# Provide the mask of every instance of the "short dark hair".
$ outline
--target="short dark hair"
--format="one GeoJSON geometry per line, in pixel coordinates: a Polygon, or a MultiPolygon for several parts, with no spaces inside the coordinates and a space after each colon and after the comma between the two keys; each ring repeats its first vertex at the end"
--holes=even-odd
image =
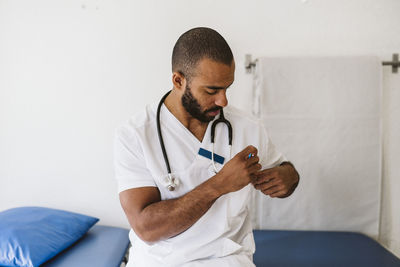
{"type": "Polygon", "coordinates": [[[206,58],[231,66],[233,59],[233,54],[226,40],[216,31],[210,28],[202,27],[194,28],[182,34],[177,41],[173,49],[172,58],[172,71],[181,73],[188,81],[193,76],[195,76],[194,69],[200,60],[206,58]]]}

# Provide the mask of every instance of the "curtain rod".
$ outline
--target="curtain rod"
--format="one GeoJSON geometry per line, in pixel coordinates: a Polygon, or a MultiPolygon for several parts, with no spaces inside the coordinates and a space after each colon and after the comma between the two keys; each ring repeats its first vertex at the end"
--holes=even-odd
{"type": "MultiPolygon", "coordinates": [[[[383,61],[382,64],[384,66],[392,66],[392,73],[398,73],[398,69],[400,68],[399,54],[395,53],[397,54],[393,54],[392,59],[392,61],[383,61]]],[[[252,57],[250,54],[246,54],[245,57],[245,68],[247,73],[251,73],[252,68],[256,66],[257,59],[253,61],[252,62],[252,57]]]]}

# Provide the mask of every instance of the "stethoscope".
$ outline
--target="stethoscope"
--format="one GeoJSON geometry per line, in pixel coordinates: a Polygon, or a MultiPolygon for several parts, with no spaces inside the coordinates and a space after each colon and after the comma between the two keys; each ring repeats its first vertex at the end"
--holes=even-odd
{"type": "MultiPolygon", "coordinates": [[[[173,177],[172,175],[170,166],[165,147],[161,131],[160,120],[160,115],[161,107],[164,102],[166,98],[170,93],[172,91],[168,91],[162,98],[159,103],[157,110],[157,114],[156,119],[158,136],[163,155],[167,170],[168,171],[167,182],[168,183],[167,188],[170,191],[174,191],[179,185],[179,180],[173,177]]],[[[231,159],[232,145],[232,128],[231,124],[224,116],[223,109],[221,108],[220,114],[219,118],[214,121],[211,126],[211,141],[212,145],[211,158],[212,163],[215,173],[218,172],[214,162],[214,150],[215,130],[217,123],[221,123],[225,124],[228,128],[230,155],[231,159]]]]}

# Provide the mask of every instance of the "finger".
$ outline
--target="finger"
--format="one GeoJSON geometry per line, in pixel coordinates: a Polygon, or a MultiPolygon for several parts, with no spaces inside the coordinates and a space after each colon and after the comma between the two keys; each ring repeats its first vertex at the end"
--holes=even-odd
{"type": "Polygon", "coordinates": [[[253,184],[258,188],[256,189],[267,189],[269,187],[275,186],[278,184],[272,184],[273,180],[273,177],[272,179],[263,181],[255,180],[253,184]]]}
{"type": "Polygon", "coordinates": [[[277,197],[282,197],[286,195],[287,193],[287,191],[286,190],[282,190],[277,192],[276,192],[270,195],[270,197],[274,198],[277,197]]]}
{"type": "Polygon", "coordinates": [[[274,180],[274,177],[269,176],[265,176],[259,177],[261,176],[256,175],[257,179],[256,177],[255,183],[258,184],[268,183],[268,182],[272,181],[273,178],[274,180]]]}
{"type": "Polygon", "coordinates": [[[265,184],[269,187],[279,186],[279,187],[283,186],[283,187],[285,186],[281,183],[280,182],[278,179],[274,178],[272,179],[265,184]]]}
{"type": "Polygon", "coordinates": [[[245,158],[246,160],[253,159],[256,155],[257,157],[257,152],[253,153],[251,152],[247,154],[245,154],[245,158]]]}
{"type": "Polygon", "coordinates": [[[275,174],[276,172],[276,167],[272,168],[264,169],[263,170],[259,172],[259,176],[263,176],[275,174]]]}
{"type": "Polygon", "coordinates": [[[266,182],[262,183],[254,184],[254,187],[258,190],[262,191],[267,190],[273,187],[273,186],[277,186],[275,185],[272,186],[268,183],[270,182],[266,182]]]}
{"type": "Polygon", "coordinates": [[[257,148],[251,145],[248,146],[240,152],[238,153],[243,157],[249,158],[248,157],[248,156],[250,153],[256,155],[258,151],[257,148]]]}
{"type": "Polygon", "coordinates": [[[250,181],[253,185],[255,187],[256,186],[255,182],[257,178],[253,173],[251,176],[250,174],[250,181]]]}
{"type": "Polygon", "coordinates": [[[283,190],[284,188],[283,186],[279,184],[275,184],[272,182],[267,182],[262,184],[256,185],[256,188],[260,188],[258,189],[262,191],[268,191],[268,193],[273,193],[278,190],[283,190]]]}
{"type": "Polygon", "coordinates": [[[287,192],[284,189],[279,186],[275,186],[266,190],[261,190],[264,194],[269,195],[273,195],[277,193],[282,191],[287,192]]]}
{"type": "Polygon", "coordinates": [[[248,175],[250,179],[250,181],[249,182],[253,184],[256,178],[254,175],[254,172],[255,174],[260,167],[261,169],[261,165],[260,164],[256,164],[252,166],[246,171],[248,171],[248,175]]]}
{"type": "Polygon", "coordinates": [[[248,170],[249,170],[249,173],[253,175],[255,173],[261,169],[262,168],[261,164],[257,163],[252,165],[251,165],[248,170]]]}
{"type": "Polygon", "coordinates": [[[258,156],[254,156],[252,157],[247,159],[246,164],[248,166],[252,166],[250,165],[257,164],[259,162],[259,158],[258,156]]]}
{"type": "Polygon", "coordinates": [[[276,177],[271,175],[268,175],[260,176],[256,174],[256,178],[257,177],[255,181],[256,184],[270,183],[276,179],[276,177]]]}

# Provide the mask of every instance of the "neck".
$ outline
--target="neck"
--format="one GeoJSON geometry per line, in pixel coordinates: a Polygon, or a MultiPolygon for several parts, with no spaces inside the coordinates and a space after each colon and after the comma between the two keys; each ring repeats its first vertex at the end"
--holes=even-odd
{"type": "Polygon", "coordinates": [[[203,138],[208,125],[208,123],[199,121],[199,120],[192,117],[185,109],[182,104],[180,95],[178,95],[176,91],[172,90],[165,100],[164,103],[167,108],[193,135],[201,142],[203,138]]]}

